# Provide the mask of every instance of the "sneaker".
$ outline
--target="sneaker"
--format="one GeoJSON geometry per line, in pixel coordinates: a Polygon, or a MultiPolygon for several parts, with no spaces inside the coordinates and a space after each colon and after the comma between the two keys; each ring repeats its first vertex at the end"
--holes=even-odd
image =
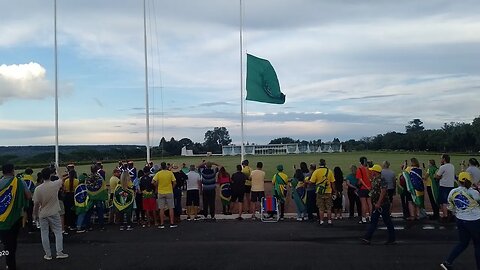
{"type": "Polygon", "coordinates": [[[62,234],[64,235],[68,235],[70,234],[66,231],[62,231],[62,234]]]}
{"type": "Polygon", "coordinates": [[[201,217],[197,216],[196,217],[195,216],[193,220],[196,221],[200,220],[200,218],[201,217]]]}
{"type": "Polygon", "coordinates": [[[284,217],[280,217],[279,221],[280,219],[280,221],[284,221],[284,217]]]}
{"type": "Polygon", "coordinates": [[[322,219],[320,222],[319,220],[319,225],[323,225],[324,223],[324,221],[322,219]]]}
{"type": "Polygon", "coordinates": [[[210,221],[216,222],[216,218],[214,217],[210,219],[212,220],[210,221]]]}
{"type": "Polygon", "coordinates": [[[120,226],[120,231],[123,231],[124,230],[124,226],[120,226]]]}
{"type": "Polygon", "coordinates": [[[58,252],[56,256],[56,259],[61,259],[68,258],[69,256],[69,255],[62,252],[58,252]]]}
{"type": "Polygon", "coordinates": [[[176,228],[179,226],[175,224],[172,224],[171,223],[170,228],[176,228]]]}
{"type": "Polygon", "coordinates": [[[127,231],[131,231],[134,229],[130,226],[127,226],[127,230],[126,228],[127,231]]]}
{"type": "Polygon", "coordinates": [[[244,220],[243,217],[240,216],[235,219],[240,221],[244,220]]]}
{"type": "Polygon", "coordinates": [[[372,244],[371,243],[371,241],[365,238],[360,238],[360,240],[361,240],[363,244],[368,245],[372,244]]]}
{"type": "Polygon", "coordinates": [[[189,221],[192,219],[189,217],[187,217],[186,220],[189,221]]]}
{"type": "Polygon", "coordinates": [[[79,229],[75,232],[79,234],[81,233],[85,233],[87,231],[84,229],[79,229]]]}
{"type": "Polygon", "coordinates": [[[159,229],[165,229],[165,226],[163,225],[158,226],[159,229]]]}
{"type": "Polygon", "coordinates": [[[452,265],[449,263],[445,261],[446,262],[444,262],[439,265],[443,268],[441,269],[448,270],[453,269],[452,265]]]}
{"type": "Polygon", "coordinates": [[[295,220],[299,221],[303,221],[303,218],[299,217],[295,220]]]}
{"type": "Polygon", "coordinates": [[[329,225],[333,225],[332,220],[328,220],[327,223],[329,225]]]}
{"type": "Polygon", "coordinates": [[[52,256],[44,255],[43,259],[44,258],[46,260],[52,260],[52,256]]]}

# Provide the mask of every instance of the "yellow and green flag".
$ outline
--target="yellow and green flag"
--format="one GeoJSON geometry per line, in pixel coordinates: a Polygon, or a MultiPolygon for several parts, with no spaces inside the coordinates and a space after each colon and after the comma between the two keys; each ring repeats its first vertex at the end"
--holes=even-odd
{"type": "Polygon", "coordinates": [[[23,183],[18,178],[14,177],[7,178],[3,176],[0,181],[4,183],[0,188],[0,230],[7,230],[11,228],[22,216],[23,210],[27,203],[24,191],[25,188],[23,183]]]}

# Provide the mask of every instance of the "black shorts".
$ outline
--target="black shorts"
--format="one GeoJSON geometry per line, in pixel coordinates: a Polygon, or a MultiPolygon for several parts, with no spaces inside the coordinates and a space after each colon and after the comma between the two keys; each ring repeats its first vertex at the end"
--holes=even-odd
{"type": "Polygon", "coordinates": [[[186,205],[189,206],[199,206],[199,190],[187,190],[186,205]]]}
{"type": "Polygon", "coordinates": [[[365,189],[360,189],[359,191],[358,189],[358,194],[360,198],[368,198],[370,197],[369,194],[370,191],[365,189]]]}
{"type": "Polygon", "coordinates": [[[388,197],[391,204],[393,201],[393,197],[395,194],[395,189],[388,189],[387,192],[388,197]]]}
{"type": "Polygon", "coordinates": [[[246,194],[250,194],[251,192],[251,186],[246,185],[245,188],[244,194],[245,193],[246,194]]]}
{"type": "Polygon", "coordinates": [[[252,191],[251,194],[251,202],[261,202],[261,199],[266,196],[264,191],[252,191]]]}
{"type": "Polygon", "coordinates": [[[237,201],[241,203],[243,202],[245,192],[243,191],[238,191],[232,190],[231,202],[237,202],[237,201]]]}

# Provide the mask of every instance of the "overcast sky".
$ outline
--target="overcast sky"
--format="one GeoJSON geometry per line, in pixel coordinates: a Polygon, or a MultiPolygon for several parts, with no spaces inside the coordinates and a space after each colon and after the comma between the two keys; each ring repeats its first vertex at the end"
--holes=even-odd
{"type": "MultiPolygon", "coordinates": [[[[440,128],[444,122],[470,122],[479,115],[480,65],[480,4],[476,1],[396,1],[244,0],[244,51],[269,60],[276,70],[286,102],[283,106],[245,101],[245,140],[261,144],[282,136],[308,140],[356,139],[390,131],[404,132],[404,127],[412,118],[421,118],[426,128],[440,128]]],[[[147,0],[147,28],[152,144],[157,145],[161,137],[190,138],[201,143],[206,131],[216,126],[226,126],[234,142],[240,143],[240,57],[239,34],[240,9],[238,0],[166,1],[147,0]]],[[[143,6],[141,0],[58,0],[59,122],[60,144],[145,144],[145,92],[143,26],[143,6]]],[[[0,145],[54,145],[54,98],[53,1],[23,0],[0,0],[0,145]]]]}

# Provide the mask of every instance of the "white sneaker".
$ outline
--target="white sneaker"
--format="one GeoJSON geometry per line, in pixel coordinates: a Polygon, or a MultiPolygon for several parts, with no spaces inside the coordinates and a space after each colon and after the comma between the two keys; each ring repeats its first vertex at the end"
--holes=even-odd
{"type": "Polygon", "coordinates": [[[324,221],[322,220],[318,223],[321,225],[325,224],[324,223],[324,221]]]}
{"type": "Polygon", "coordinates": [[[295,220],[299,221],[303,221],[303,218],[299,217],[295,220]]]}
{"type": "Polygon", "coordinates": [[[327,221],[328,225],[332,225],[333,224],[332,221],[333,220],[329,220],[327,221]]]}
{"type": "Polygon", "coordinates": [[[60,253],[57,253],[56,259],[61,259],[68,258],[69,256],[69,255],[62,252],[58,252],[60,253]]]}
{"type": "Polygon", "coordinates": [[[46,260],[52,260],[52,256],[44,255],[43,259],[44,258],[46,260]]]}

